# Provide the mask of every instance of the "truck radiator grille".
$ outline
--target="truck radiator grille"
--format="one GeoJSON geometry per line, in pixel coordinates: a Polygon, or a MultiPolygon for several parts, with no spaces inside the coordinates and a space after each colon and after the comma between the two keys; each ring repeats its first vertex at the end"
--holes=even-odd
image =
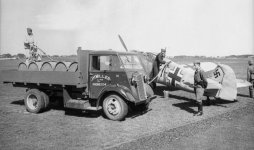
{"type": "Polygon", "coordinates": [[[138,74],[136,77],[137,88],[138,94],[140,100],[144,100],[147,99],[146,91],[143,78],[142,74],[138,74]]]}

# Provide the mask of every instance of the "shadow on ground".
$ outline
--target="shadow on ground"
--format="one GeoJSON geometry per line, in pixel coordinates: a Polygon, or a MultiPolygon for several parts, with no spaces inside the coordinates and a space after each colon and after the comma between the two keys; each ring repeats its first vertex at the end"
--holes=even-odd
{"type": "MultiPolygon", "coordinates": [[[[169,94],[169,97],[172,98],[177,99],[181,101],[185,101],[186,102],[182,102],[175,104],[173,104],[173,106],[178,107],[181,109],[186,111],[190,113],[195,113],[196,111],[191,107],[197,107],[196,101],[193,99],[188,98],[176,95],[169,94]]],[[[238,102],[236,101],[231,101],[220,99],[210,99],[210,103],[208,100],[203,100],[202,102],[204,107],[205,106],[214,106],[225,107],[225,108],[228,107],[223,104],[228,104],[238,102]]]]}
{"type": "Polygon", "coordinates": [[[12,100],[11,104],[20,105],[24,105],[24,99],[19,100],[13,101],[12,100]]]}
{"type": "Polygon", "coordinates": [[[102,115],[102,111],[101,110],[97,111],[85,111],[81,110],[73,109],[64,108],[65,112],[65,115],[79,117],[93,118],[97,118],[101,116],[102,115]]]}

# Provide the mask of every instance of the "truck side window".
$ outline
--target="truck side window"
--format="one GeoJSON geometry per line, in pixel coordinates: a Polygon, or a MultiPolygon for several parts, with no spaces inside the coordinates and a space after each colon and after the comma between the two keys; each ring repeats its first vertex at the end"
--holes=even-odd
{"type": "Polygon", "coordinates": [[[94,72],[95,70],[98,71],[109,70],[110,66],[110,56],[92,56],[91,67],[94,72]]]}

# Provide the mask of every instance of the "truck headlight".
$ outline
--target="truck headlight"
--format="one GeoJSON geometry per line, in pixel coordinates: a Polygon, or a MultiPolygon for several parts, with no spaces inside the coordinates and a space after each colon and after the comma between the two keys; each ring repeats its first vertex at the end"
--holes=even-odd
{"type": "Polygon", "coordinates": [[[131,80],[131,85],[137,86],[136,85],[136,81],[134,77],[132,77],[131,80]]]}

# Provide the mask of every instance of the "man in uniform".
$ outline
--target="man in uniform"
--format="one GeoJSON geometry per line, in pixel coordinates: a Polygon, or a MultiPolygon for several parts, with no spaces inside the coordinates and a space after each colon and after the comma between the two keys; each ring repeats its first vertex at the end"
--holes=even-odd
{"type": "Polygon", "coordinates": [[[150,75],[150,79],[154,81],[152,81],[152,87],[155,88],[156,86],[156,82],[154,80],[155,80],[154,78],[158,75],[160,67],[161,64],[165,64],[167,62],[163,60],[165,57],[166,49],[161,49],[161,52],[158,54],[157,54],[155,59],[153,63],[153,66],[152,71],[150,75]]]}
{"type": "Polygon", "coordinates": [[[248,63],[249,65],[247,69],[247,82],[248,80],[251,84],[252,82],[252,86],[249,87],[249,93],[251,98],[253,98],[253,94],[254,82],[254,69],[253,60],[249,60],[248,63]]]}
{"type": "Polygon", "coordinates": [[[195,115],[199,116],[203,115],[203,110],[202,99],[204,92],[204,90],[207,86],[207,80],[205,76],[204,77],[204,72],[200,66],[200,61],[194,61],[194,66],[196,70],[194,76],[194,89],[196,98],[196,102],[198,106],[198,111],[195,115]]]}
{"type": "Polygon", "coordinates": [[[25,38],[24,45],[25,49],[28,49],[29,51],[29,55],[28,59],[31,61],[32,60],[36,60],[37,56],[37,49],[35,45],[34,37],[32,31],[32,29],[31,28],[27,28],[27,36],[25,38]]]}

